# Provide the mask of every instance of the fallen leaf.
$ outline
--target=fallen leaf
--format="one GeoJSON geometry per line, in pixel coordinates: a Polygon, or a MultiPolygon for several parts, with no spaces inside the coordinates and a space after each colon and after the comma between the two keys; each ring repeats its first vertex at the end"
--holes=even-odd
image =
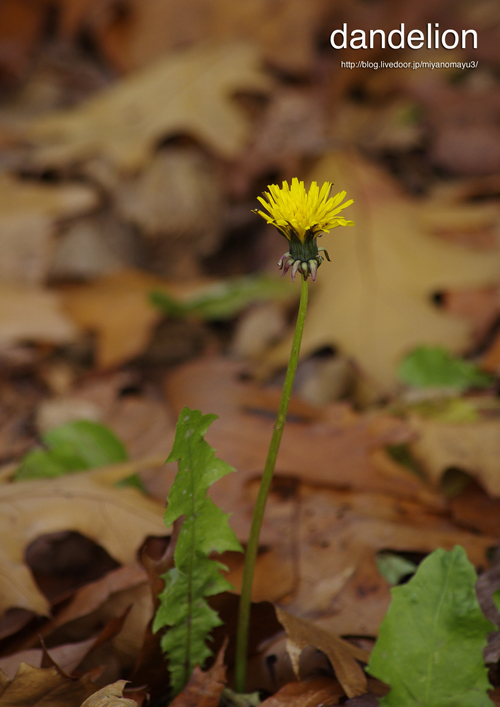
{"type": "Polygon", "coordinates": [[[2,258],[0,262],[0,278],[16,282],[22,282],[33,285],[41,283],[45,278],[49,269],[52,255],[52,246],[58,220],[87,213],[98,205],[99,197],[95,190],[82,184],[51,185],[46,183],[17,179],[4,173],[0,178],[0,245],[2,252],[2,258]]]}
{"type": "Polygon", "coordinates": [[[98,580],[88,583],[76,592],[74,596],[41,631],[43,636],[49,635],[57,628],[78,618],[89,615],[101,607],[116,594],[146,583],[147,577],[145,570],[137,563],[131,563],[110,572],[98,580]]]}
{"type": "Polygon", "coordinates": [[[287,644],[287,650],[290,656],[296,677],[299,679],[299,664],[300,656],[304,648],[308,646],[313,646],[327,655],[335,671],[336,676],[348,697],[354,697],[366,693],[368,688],[366,677],[357,660],[367,663],[369,659],[369,654],[361,649],[331,633],[322,630],[311,621],[297,617],[277,607],[277,618],[284,627],[288,637],[287,644]]]}
{"type": "MultiPolygon", "coordinates": [[[[411,437],[411,432],[404,422],[386,415],[363,416],[356,414],[348,404],[333,405],[318,409],[292,398],[289,413],[277,462],[277,469],[281,474],[295,475],[315,482],[368,490],[388,491],[397,495],[412,495],[429,496],[429,492],[418,478],[390,460],[383,449],[386,445],[402,443],[411,437]]],[[[220,357],[197,360],[177,368],[166,376],[164,386],[166,396],[177,416],[184,406],[218,414],[220,419],[209,430],[207,438],[223,459],[240,471],[259,472],[263,468],[272,431],[272,420],[278,409],[280,390],[266,391],[247,381],[241,380],[242,365],[220,357]]]]}
{"type": "Polygon", "coordinates": [[[128,269],[118,271],[83,285],[70,285],[59,288],[62,299],[64,310],[83,328],[97,333],[97,366],[101,368],[111,368],[143,353],[150,340],[154,327],[162,319],[163,313],[151,304],[150,297],[152,291],[163,293],[182,303],[205,295],[209,296],[212,290],[216,290],[217,281],[207,278],[183,281],[164,279],[144,271],[128,269]]]}
{"type": "Polygon", "coordinates": [[[137,703],[133,700],[123,697],[123,690],[128,681],[124,680],[120,680],[99,690],[89,697],[82,703],[81,707],[137,707],[137,703]]]}
{"type": "Polygon", "coordinates": [[[449,505],[452,516],[456,522],[464,527],[470,528],[494,537],[500,537],[500,500],[492,497],[485,492],[476,482],[472,480],[456,497],[449,499],[449,505]]]}
{"type": "MultiPolygon", "coordinates": [[[[91,648],[96,639],[91,638],[84,641],[58,646],[51,648],[49,653],[51,658],[61,670],[68,674],[74,673],[73,672],[91,648]]],[[[45,652],[41,649],[28,649],[8,656],[0,659],[0,670],[11,680],[13,680],[21,663],[25,663],[31,666],[41,668],[45,652]]]]}
{"type": "Polygon", "coordinates": [[[98,543],[117,561],[125,564],[133,560],[138,548],[147,535],[160,535],[165,533],[162,507],[131,487],[117,488],[112,483],[130,475],[130,463],[113,468],[78,474],[53,480],[29,481],[0,485],[0,519],[0,535],[2,539],[0,554],[0,561],[3,571],[0,581],[1,588],[0,612],[13,607],[27,608],[43,615],[49,614],[49,604],[35,584],[31,574],[23,561],[26,547],[41,535],[62,530],[74,530],[98,543]]]}
{"type": "Polygon", "coordinates": [[[229,4],[223,0],[214,0],[208,5],[201,0],[177,0],[165,3],[160,0],[133,0],[130,5],[130,12],[108,23],[94,23],[94,31],[103,53],[119,70],[126,71],[148,64],[157,57],[172,49],[204,41],[251,40],[259,45],[266,59],[288,71],[303,73],[311,68],[314,60],[317,33],[321,27],[328,4],[321,0],[305,4],[299,0],[288,0],[270,8],[266,0],[256,0],[248,4],[229,4]]]}
{"type": "Polygon", "coordinates": [[[199,275],[200,267],[199,260],[213,253],[220,243],[223,231],[223,213],[222,184],[212,161],[196,146],[190,148],[170,146],[158,151],[139,175],[120,180],[114,192],[116,210],[124,220],[137,227],[148,243],[155,271],[180,279],[199,275]]]}
{"type": "Polygon", "coordinates": [[[147,294],[153,289],[161,288],[164,283],[156,276],[133,270],[124,270],[100,278],[88,284],[71,286],[63,289],[61,293],[65,311],[83,328],[96,332],[98,336],[96,363],[99,368],[109,368],[120,364],[142,353],[148,342],[154,327],[161,320],[161,313],[150,304],[147,294]]]}
{"type": "MultiPolygon", "coordinates": [[[[390,586],[377,569],[377,555],[382,550],[426,554],[438,547],[450,549],[459,544],[465,547],[472,563],[485,566],[487,549],[497,544],[493,537],[464,531],[446,519],[446,511],[439,514],[418,504],[378,493],[351,492],[299,483],[294,493],[272,493],[268,499],[260,544],[273,550],[274,562],[259,566],[266,555],[264,550],[258,555],[256,574],[261,591],[259,599],[277,602],[289,612],[302,617],[314,617],[318,627],[341,636],[376,636],[390,601],[390,586]],[[276,595],[279,578],[287,570],[290,583],[287,595],[276,595]]],[[[251,517],[252,504],[248,490],[239,503],[238,524],[251,517]]],[[[228,574],[228,578],[237,589],[241,584],[241,569],[228,574]]],[[[285,486],[286,482],[277,477],[276,484],[285,486]]]]}
{"type": "Polygon", "coordinates": [[[216,707],[219,705],[220,697],[226,683],[226,668],[224,664],[224,654],[227,643],[227,638],[218,653],[214,664],[208,671],[202,671],[197,665],[194,669],[190,679],[185,688],[176,697],[170,704],[170,707],[216,707]]]}
{"type": "Polygon", "coordinates": [[[26,136],[35,147],[32,159],[35,164],[58,167],[95,158],[106,161],[120,173],[133,173],[143,168],[149,161],[159,143],[174,134],[185,133],[196,138],[224,158],[235,158],[249,137],[249,124],[244,115],[231,100],[234,91],[268,91],[269,81],[260,69],[258,53],[252,46],[233,43],[229,44],[197,47],[168,55],[134,75],[120,81],[76,108],[36,119],[26,130],[26,136]]]}
{"type": "Polygon", "coordinates": [[[41,342],[55,344],[62,344],[70,342],[76,338],[78,331],[76,324],[64,313],[59,295],[55,292],[37,287],[17,284],[0,281],[0,344],[4,345],[19,342],[41,342]]]}
{"type": "Polygon", "coordinates": [[[44,18],[41,8],[33,3],[20,3],[15,0],[4,0],[0,6],[0,42],[5,49],[2,53],[1,60],[2,74],[11,80],[23,78],[30,65],[34,48],[38,42],[39,34],[42,30],[44,18]]]}
{"type": "MultiPolygon", "coordinates": [[[[333,180],[337,188],[345,189],[355,203],[349,208],[348,218],[354,220],[356,226],[344,233],[335,232],[324,239],[332,262],[324,264],[312,289],[311,300],[301,348],[303,358],[326,346],[333,346],[354,357],[366,378],[365,383],[378,393],[395,389],[395,367],[399,358],[417,345],[440,345],[456,353],[463,352],[472,341],[471,323],[449,315],[432,304],[432,297],[435,292],[498,285],[500,271],[500,250],[496,236],[494,249],[480,251],[447,242],[438,236],[442,228],[480,230],[497,228],[500,215],[497,207],[491,204],[467,205],[435,200],[414,200],[402,194],[386,173],[352,154],[330,153],[321,158],[308,177],[320,183],[333,180]]],[[[265,360],[267,370],[284,366],[289,356],[291,336],[268,354],[265,360]]]]}
{"type": "Polygon", "coordinates": [[[478,480],[485,489],[494,497],[500,497],[500,419],[497,415],[492,418],[480,417],[477,421],[450,423],[433,419],[412,416],[410,423],[417,435],[410,445],[411,452],[431,481],[437,485],[447,469],[453,468],[462,470],[478,480]]]}
{"type": "Polygon", "coordinates": [[[327,677],[322,677],[296,682],[291,682],[284,686],[274,695],[265,700],[261,704],[262,707],[328,707],[339,704],[339,700],[344,696],[344,692],[337,681],[327,677]]]}
{"type": "MultiPolygon", "coordinates": [[[[4,674],[0,672],[0,702],[7,707],[11,706],[22,707],[35,707],[50,704],[50,707],[80,707],[85,699],[95,692],[95,686],[85,677],[79,680],[74,680],[60,674],[55,667],[46,669],[33,667],[22,662],[13,680],[9,681],[4,674]]],[[[130,707],[136,707],[135,703],[130,707]]]]}

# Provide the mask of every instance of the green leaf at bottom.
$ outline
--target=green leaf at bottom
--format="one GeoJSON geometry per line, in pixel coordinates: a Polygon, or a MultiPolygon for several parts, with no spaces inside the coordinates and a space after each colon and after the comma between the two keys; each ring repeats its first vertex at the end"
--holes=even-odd
{"type": "Polygon", "coordinates": [[[486,690],[490,689],[482,653],[486,642],[487,633],[495,628],[482,614],[475,592],[476,573],[463,548],[457,545],[452,552],[437,549],[421,563],[416,574],[407,584],[391,590],[392,602],[380,629],[379,638],[372,653],[368,670],[370,674],[390,685],[392,691],[380,701],[381,707],[493,707],[486,690]]]}

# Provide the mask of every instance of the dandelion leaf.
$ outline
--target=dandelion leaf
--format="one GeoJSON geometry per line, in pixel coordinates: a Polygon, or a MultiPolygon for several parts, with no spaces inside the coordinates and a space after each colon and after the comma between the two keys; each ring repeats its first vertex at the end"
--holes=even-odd
{"type": "Polygon", "coordinates": [[[473,363],[453,355],[443,347],[418,346],[403,358],[398,367],[397,372],[399,379],[405,384],[416,387],[434,387],[451,388],[461,392],[473,387],[489,387],[493,381],[493,377],[483,372],[473,363]]]}
{"type": "Polygon", "coordinates": [[[450,553],[438,548],[422,562],[413,578],[406,584],[392,589],[392,602],[381,626],[378,640],[372,653],[368,670],[370,674],[390,685],[392,691],[380,701],[382,707],[489,707],[493,705],[486,693],[490,687],[482,653],[486,643],[487,633],[495,628],[482,614],[475,592],[476,574],[462,547],[456,546],[450,553]]]}
{"type": "Polygon", "coordinates": [[[217,415],[203,415],[200,411],[184,408],[179,417],[173,449],[167,461],[178,461],[178,472],[169,494],[165,522],[167,526],[184,516],[174,554],[174,567],[163,576],[165,583],[153,627],[155,631],[168,627],[161,640],[162,649],[168,656],[172,687],[176,694],[184,687],[196,665],[202,666],[206,659],[212,654],[206,643],[212,629],[221,624],[219,617],[208,605],[206,597],[231,589],[232,585],[219,572],[227,567],[209,557],[212,552],[238,551],[242,549],[228,522],[228,514],[224,514],[207,495],[208,488],[216,481],[235,469],[215,456],[215,452],[204,439],[205,433],[217,415]]]}
{"type": "Polygon", "coordinates": [[[49,478],[63,475],[70,472],[94,468],[122,462],[127,460],[127,452],[123,444],[110,429],[98,423],[88,420],[76,420],[51,429],[41,436],[47,450],[31,450],[23,459],[15,475],[17,481],[35,478],[49,478]]]}

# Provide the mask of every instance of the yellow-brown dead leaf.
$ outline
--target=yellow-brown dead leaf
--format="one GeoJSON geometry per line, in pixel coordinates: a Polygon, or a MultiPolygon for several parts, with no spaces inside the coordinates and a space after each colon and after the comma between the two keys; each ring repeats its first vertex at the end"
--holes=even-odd
{"type": "Polygon", "coordinates": [[[137,703],[133,700],[123,697],[123,690],[128,681],[124,680],[120,680],[99,690],[84,701],[81,707],[137,707],[137,703]]]}
{"type": "Polygon", "coordinates": [[[37,165],[60,166],[77,163],[97,157],[123,173],[133,173],[144,167],[161,141],[173,134],[183,133],[196,138],[223,157],[234,159],[249,138],[249,123],[243,112],[235,105],[232,96],[237,91],[268,91],[269,81],[259,67],[260,61],[257,50],[250,45],[232,44],[202,46],[168,55],[139,72],[117,83],[77,108],[35,120],[26,131],[26,136],[35,146],[33,158],[37,165]]]}
{"type": "Polygon", "coordinates": [[[148,499],[135,489],[113,487],[112,483],[130,475],[130,465],[126,464],[115,468],[79,473],[55,479],[7,483],[0,486],[0,565],[2,569],[0,577],[0,613],[12,607],[21,607],[46,616],[49,612],[49,604],[36,585],[28,568],[24,563],[25,550],[30,543],[42,535],[63,530],[76,531],[100,544],[114,559],[123,564],[130,563],[147,535],[162,535],[165,531],[162,506],[148,499]]]}
{"type": "Polygon", "coordinates": [[[70,342],[76,338],[78,331],[76,324],[64,313],[60,296],[55,292],[37,287],[0,281],[0,345],[9,345],[14,343],[31,342],[38,342],[54,344],[62,344],[70,342]]]}
{"type": "Polygon", "coordinates": [[[154,327],[162,318],[162,312],[150,303],[149,294],[154,290],[163,291],[175,297],[182,298],[201,291],[209,286],[212,281],[200,279],[196,281],[180,282],[164,279],[142,271],[129,269],[117,271],[84,285],[71,285],[60,289],[64,309],[80,326],[97,334],[96,366],[100,368],[109,368],[120,364],[141,354],[149,342],[154,327]]]}
{"type": "Polygon", "coordinates": [[[411,444],[412,453],[432,482],[437,486],[446,470],[452,468],[462,470],[478,480],[483,487],[494,497],[500,497],[500,421],[499,417],[489,418],[480,418],[475,421],[454,423],[412,416],[410,423],[417,434],[416,438],[411,444]]]}
{"type": "Polygon", "coordinates": [[[56,224],[59,219],[77,216],[88,212],[96,207],[99,201],[96,191],[87,186],[79,184],[51,185],[34,181],[21,180],[5,174],[0,177],[0,247],[2,254],[0,261],[0,277],[10,281],[36,284],[43,281],[49,268],[52,252],[52,243],[55,233],[56,224]]]}
{"type": "Polygon", "coordinates": [[[54,667],[46,669],[34,667],[22,662],[12,682],[0,671],[0,703],[5,706],[14,705],[18,707],[36,707],[40,705],[50,705],[50,707],[80,707],[85,699],[95,691],[95,686],[85,677],[76,681],[62,674],[54,667]]]}

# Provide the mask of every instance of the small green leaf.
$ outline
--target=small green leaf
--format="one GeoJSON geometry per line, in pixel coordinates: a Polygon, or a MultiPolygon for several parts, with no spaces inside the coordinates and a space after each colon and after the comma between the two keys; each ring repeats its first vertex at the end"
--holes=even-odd
{"type": "Polygon", "coordinates": [[[161,647],[168,657],[173,692],[177,693],[184,687],[196,665],[203,666],[206,659],[212,654],[206,643],[212,629],[222,623],[216,612],[209,607],[206,597],[231,589],[232,585],[219,573],[227,567],[208,557],[212,552],[243,551],[228,522],[229,515],[222,512],[207,495],[208,488],[216,481],[235,469],[216,457],[214,451],[204,439],[205,433],[217,415],[203,415],[200,411],[184,408],[179,417],[173,449],[166,462],[178,461],[178,472],[169,493],[165,522],[167,527],[184,515],[184,520],[178,537],[174,555],[175,566],[164,575],[165,588],[160,597],[160,605],[155,616],[153,627],[155,632],[165,627],[170,627],[161,638],[161,647]]]}
{"type": "Polygon", "coordinates": [[[208,320],[224,320],[232,317],[253,302],[274,299],[288,299],[294,296],[295,292],[291,283],[281,281],[265,275],[255,275],[228,280],[206,288],[202,293],[184,301],[180,301],[165,293],[158,291],[153,291],[150,295],[151,302],[166,314],[175,317],[195,316],[208,320]]]}
{"type": "Polygon", "coordinates": [[[370,674],[391,686],[391,691],[379,704],[384,707],[493,707],[487,693],[490,688],[482,653],[487,641],[487,633],[496,628],[482,614],[475,592],[476,573],[463,548],[457,545],[452,552],[437,549],[421,563],[415,575],[407,584],[391,589],[392,602],[380,628],[379,636],[371,656],[368,670],[370,674]]]}
{"type": "Polygon", "coordinates": [[[451,388],[462,391],[472,387],[489,387],[492,383],[493,377],[483,372],[474,364],[451,354],[445,349],[440,347],[420,346],[409,353],[398,366],[397,375],[402,382],[410,386],[419,387],[451,388]]]}
{"type": "Polygon", "coordinates": [[[14,477],[16,481],[34,478],[51,478],[71,472],[94,468],[128,460],[125,447],[112,431],[100,424],[89,420],[77,420],[52,429],[41,436],[47,450],[35,450],[27,454],[22,461],[14,477]]]}
{"type": "Polygon", "coordinates": [[[389,552],[381,552],[377,554],[376,562],[378,571],[387,581],[390,585],[397,585],[403,577],[414,573],[417,568],[416,564],[397,554],[389,552]]]}

